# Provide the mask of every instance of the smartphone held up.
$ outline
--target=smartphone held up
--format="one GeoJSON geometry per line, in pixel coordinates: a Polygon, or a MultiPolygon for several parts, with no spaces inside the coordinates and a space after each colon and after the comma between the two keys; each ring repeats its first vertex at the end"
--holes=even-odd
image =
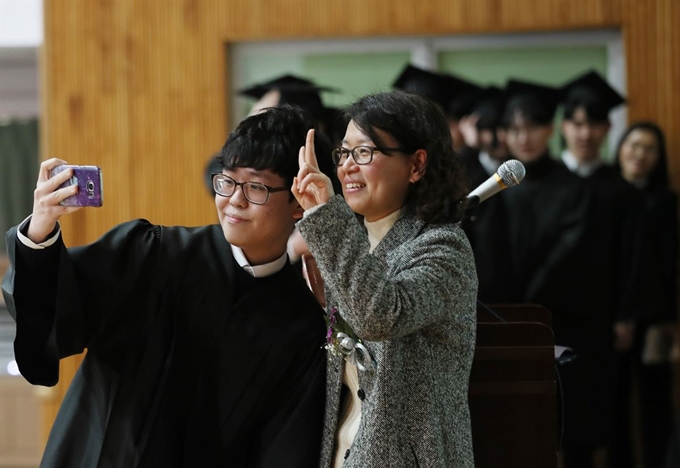
{"type": "Polygon", "coordinates": [[[80,206],[101,207],[103,203],[103,185],[101,168],[97,166],[69,165],[60,165],[53,168],[51,172],[51,177],[65,170],[72,169],[72,177],[59,187],[63,188],[75,185],[79,186],[76,194],[61,201],[60,204],[64,206],[80,206]]]}

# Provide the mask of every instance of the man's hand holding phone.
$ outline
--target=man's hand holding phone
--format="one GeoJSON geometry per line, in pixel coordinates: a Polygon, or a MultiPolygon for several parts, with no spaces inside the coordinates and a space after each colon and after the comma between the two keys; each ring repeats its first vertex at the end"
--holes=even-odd
{"type": "Polygon", "coordinates": [[[86,182],[87,190],[92,189],[92,194],[98,197],[90,204],[78,202],[79,185],[77,179],[74,181],[74,167],[58,168],[67,162],[57,158],[53,158],[43,162],[40,167],[37,184],[34,193],[34,203],[32,216],[26,235],[32,242],[39,243],[45,241],[55,228],[57,222],[62,215],[74,212],[85,206],[101,206],[101,178],[99,168],[95,168],[99,178],[96,182],[93,174],[91,185],[89,178],[86,182]],[[72,203],[81,203],[67,205],[63,202],[67,200],[77,200],[72,203]]]}

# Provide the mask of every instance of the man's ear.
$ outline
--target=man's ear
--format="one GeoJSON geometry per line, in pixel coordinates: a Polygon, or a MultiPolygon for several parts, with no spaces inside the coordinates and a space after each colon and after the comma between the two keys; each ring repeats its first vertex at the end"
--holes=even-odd
{"type": "Polygon", "coordinates": [[[427,160],[427,152],[423,149],[418,149],[412,156],[412,162],[411,173],[409,178],[409,182],[413,184],[420,180],[424,176],[427,160]]]}
{"type": "Polygon", "coordinates": [[[297,220],[302,219],[304,211],[304,210],[298,202],[295,199],[291,201],[291,203],[295,203],[295,207],[293,213],[293,219],[297,220]]]}

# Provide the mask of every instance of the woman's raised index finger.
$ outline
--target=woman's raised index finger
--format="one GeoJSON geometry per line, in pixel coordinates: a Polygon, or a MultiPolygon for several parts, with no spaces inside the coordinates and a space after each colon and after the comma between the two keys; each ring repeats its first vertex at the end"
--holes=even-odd
{"type": "Polygon", "coordinates": [[[305,159],[308,164],[314,168],[318,169],[318,165],[315,153],[314,139],[315,133],[315,129],[310,129],[307,134],[306,140],[305,151],[305,159]]]}

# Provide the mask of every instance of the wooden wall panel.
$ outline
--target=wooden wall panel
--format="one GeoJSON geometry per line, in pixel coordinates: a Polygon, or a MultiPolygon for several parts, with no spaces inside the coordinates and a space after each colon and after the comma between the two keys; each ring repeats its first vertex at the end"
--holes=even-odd
{"type": "Polygon", "coordinates": [[[38,436],[39,430],[39,405],[35,395],[36,389],[22,379],[16,377],[0,376],[0,422],[0,468],[32,468],[38,466],[42,452],[41,444],[38,436]]]}
{"type": "MultiPolygon", "coordinates": [[[[680,102],[674,91],[680,89],[680,31],[680,4],[673,0],[216,0],[45,0],[45,43],[42,55],[43,157],[58,156],[78,164],[101,164],[105,174],[105,208],[83,210],[62,221],[67,244],[73,245],[91,241],[115,224],[136,217],[146,217],[156,223],[197,225],[216,219],[212,202],[201,185],[204,160],[222,145],[229,127],[227,91],[229,86],[225,44],[238,41],[263,40],[520,32],[621,27],[625,40],[630,119],[655,118],[667,132],[673,180],[680,189],[680,102]]],[[[64,365],[62,382],[45,409],[46,431],[65,387],[78,363],[77,359],[64,365]]]]}
{"type": "Polygon", "coordinates": [[[680,17],[680,3],[670,0],[663,1],[635,1],[625,2],[624,16],[627,20],[624,26],[624,38],[626,50],[628,89],[628,115],[631,122],[643,119],[649,119],[658,122],[666,132],[671,177],[676,190],[680,190],[680,136],[678,132],[680,125],[680,98],[678,94],[680,87],[680,34],[676,28],[680,17]]]}

